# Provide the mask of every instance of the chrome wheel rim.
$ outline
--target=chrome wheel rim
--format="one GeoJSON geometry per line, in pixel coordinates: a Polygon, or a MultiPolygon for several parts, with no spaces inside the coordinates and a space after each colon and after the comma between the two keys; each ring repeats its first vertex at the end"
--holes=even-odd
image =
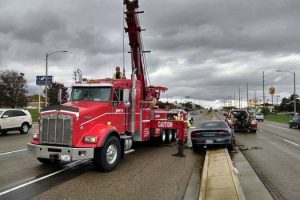
{"type": "Polygon", "coordinates": [[[27,125],[23,125],[22,129],[24,133],[27,133],[28,131],[29,130],[27,125]]]}
{"type": "Polygon", "coordinates": [[[106,158],[108,163],[111,164],[112,164],[116,161],[118,153],[117,148],[115,144],[110,144],[106,152],[106,158]]]}

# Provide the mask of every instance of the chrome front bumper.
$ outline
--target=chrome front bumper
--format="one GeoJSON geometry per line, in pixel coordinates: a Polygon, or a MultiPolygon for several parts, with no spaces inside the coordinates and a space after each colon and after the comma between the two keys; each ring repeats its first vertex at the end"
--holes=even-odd
{"type": "Polygon", "coordinates": [[[28,143],[27,146],[28,152],[38,158],[42,158],[51,159],[55,158],[56,160],[67,161],[73,161],[78,160],[89,159],[94,158],[94,148],[81,148],[61,147],[53,146],[39,145],[28,143]]]}

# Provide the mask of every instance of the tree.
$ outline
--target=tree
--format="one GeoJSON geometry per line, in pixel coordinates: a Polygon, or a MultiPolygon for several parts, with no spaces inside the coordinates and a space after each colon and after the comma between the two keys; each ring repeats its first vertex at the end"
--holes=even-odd
{"type": "Polygon", "coordinates": [[[27,81],[24,77],[24,74],[16,71],[10,70],[0,71],[0,106],[3,107],[9,107],[13,108],[18,107],[22,107],[27,106],[27,101],[26,94],[28,93],[27,88],[27,81]]]}
{"type": "Polygon", "coordinates": [[[261,114],[262,113],[265,115],[269,114],[270,112],[269,108],[265,107],[264,106],[261,110],[261,114]]]}
{"type": "Polygon", "coordinates": [[[48,104],[51,105],[58,105],[60,104],[58,96],[59,94],[59,89],[61,89],[61,95],[62,103],[66,102],[68,98],[68,91],[67,93],[68,88],[63,85],[65,84],[55,82],[51,84],[48,90],[48,104]]]}
{"type": "Polygon", "coordinates": [[[281,104],[280,105],[280,111],[288,111],[289,110],[290,100],[288,98],[284,97],[282,100],[281,104]]]}

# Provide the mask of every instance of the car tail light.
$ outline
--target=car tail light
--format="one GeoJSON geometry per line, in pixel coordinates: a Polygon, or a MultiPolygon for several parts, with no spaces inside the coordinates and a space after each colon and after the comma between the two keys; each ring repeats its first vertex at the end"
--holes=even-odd
{"type": "Polygon", "coordinates": [[[226,131],[220,131],[216,133],[221,136],[225,136],[230,135],[230,133],[226,131]]]}
{"type": "Polygon", "coordinates": [[[202,132],[193,131],[195,132],[191,132],[191,137],[197,136],[202,134],[200,133],[202,132]]]}

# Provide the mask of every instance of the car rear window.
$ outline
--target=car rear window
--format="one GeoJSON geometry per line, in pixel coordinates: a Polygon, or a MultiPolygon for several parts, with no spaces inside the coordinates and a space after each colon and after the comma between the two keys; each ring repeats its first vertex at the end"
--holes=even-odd
{"type": "Polygon", "coordinates": [[[231,113],[234,117],[243,116],[248,116],[247,112],[243,111],[232,111],[231,113]]]}
{"type": "Polygon", "coordinates": [[[218,122],[215,121],[211,122],[204,122],[200,124],[199,124],[197,128],[228,128],[225,122],[218,122]]]}

